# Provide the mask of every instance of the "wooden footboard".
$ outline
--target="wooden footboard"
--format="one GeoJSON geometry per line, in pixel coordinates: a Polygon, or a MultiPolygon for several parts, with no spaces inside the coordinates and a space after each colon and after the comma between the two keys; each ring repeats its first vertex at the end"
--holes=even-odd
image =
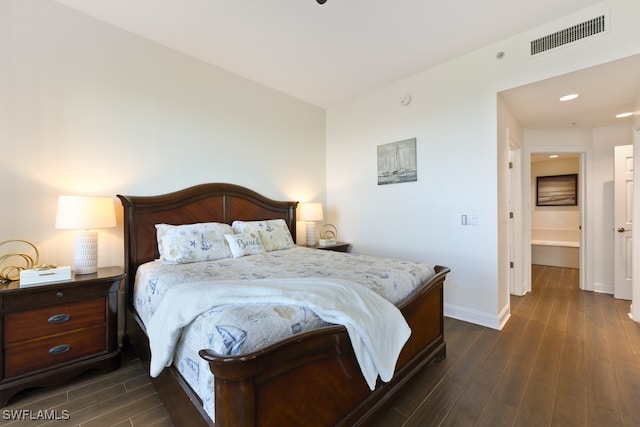
{"type": "Polygon", "coordinates": [[[206,350],[200,352],[201,357],[208,361],[215,378],[215,427],[266,426],[328,426],[341,425],[346,426],[363,425],[393,397],[397,391],[418,370],[433,360],[445,358],[446,350],[443,334],[443,283],[449,268],[438,266],[436,276],[400,307],[412,330],[411,336],[401,353],[394,377],[390,383],[380,383],[374,391],[370,391],[361,373],[345,328],[341,326],[332,326],[305,333],[251,354],[240,356],[220,356],[206,350]]]}

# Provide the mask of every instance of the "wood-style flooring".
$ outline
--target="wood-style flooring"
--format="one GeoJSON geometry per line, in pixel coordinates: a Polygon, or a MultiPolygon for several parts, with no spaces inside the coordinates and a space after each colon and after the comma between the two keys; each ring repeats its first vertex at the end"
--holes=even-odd
{"type": "MultiPolygon", "coordinates": [[[[447,359],[431,364],[409,383],[404,393],[393,401],[390,408],[376,421],[375,427],[488,426],[640,426],[640,325],[628,319],[629,301],[614,300],[610,295],[579,291],[577,270],[534,265],[532,292],[525,297],[511,297],[511,318],[502,332],[447,318],[445,324],[445,338],[447,342],[447,359]]],[[[173,425],[153,388],[141,363],[132,356],[126,355],[122,368],[110,374],[89,373],[60,386],[26,391],[14,397],[8,406],[0,410],[0,426],[109,426],[128,427],[173,425]],[[63,417],[67,410],[68,420],[32,420],[45,410],[63,417]]]]}
{"type": "Polygon", "coordinates": [[[0,409],[0,425],[4,427],[33,426],[57,427],[62,426],[102,427],[113,426],[119,427],[144,426],[169,427],[173,425],[148,376],[140,361],[128,352],[124,352],[121,369],[107,374],[96,371],[89,372],[61,385],[38,389],[26,390],[14,396],[5,408],[0,409]]]}
{"type": "Polygon", "coordinates": [[[402,426],[406,427],[447,426],[598,426],[640,426],[640,325],[628,317],[629,301],[615,300],[612,296],[579,290],[578,270],[543,266],[533,266],[532,292],[524,297],[511,297],[511,318],[501,332],[446,318],[445,337],[447,344],[447,359],[428,366],[377,423],[375,427],[402,426]]]}

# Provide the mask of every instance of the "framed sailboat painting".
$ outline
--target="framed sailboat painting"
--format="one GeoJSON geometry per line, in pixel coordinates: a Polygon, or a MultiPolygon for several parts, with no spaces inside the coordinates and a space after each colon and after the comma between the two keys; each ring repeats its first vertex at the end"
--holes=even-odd
{"type": "Polygon", "coordinates": [[[396,142],[380,145],[377,148],[378,185],[417,181],[416,144],[416,138],[412,138],[396,142]]]}

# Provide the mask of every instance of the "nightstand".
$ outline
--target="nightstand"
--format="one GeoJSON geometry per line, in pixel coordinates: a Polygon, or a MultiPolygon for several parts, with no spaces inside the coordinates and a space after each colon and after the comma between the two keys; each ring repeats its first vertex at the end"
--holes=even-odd
{"type": "Polygon", "coordinates": [[[0,352],[0,407],[4,407],[12,396],[23,389],[57,384],[90,369],[98,369],[106,372],[118,369],[120,365],[120,351],[117,341],[118,290],[125,275],[123,269],[118,267],[98,268],[97,274],[73,275],[70,280],[21,288],[18,281],[0,285],[0,316],[2,323],[0,334],[2,345],[0,352]]]}
{"type": "Polygon", "coordinates": [[[350,246],[350,244],[345,242],[338,242],[334,245],[328,246],[319,246],[317,243],[315,246],[316,249],[328,250],[332,251],[341,252],[348,252],[348,250],[350,246]]]}

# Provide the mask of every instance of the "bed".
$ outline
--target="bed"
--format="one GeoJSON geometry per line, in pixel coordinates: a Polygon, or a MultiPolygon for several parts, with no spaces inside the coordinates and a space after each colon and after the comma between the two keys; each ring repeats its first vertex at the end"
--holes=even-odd
{"type": "MultiPolygon", "coordinates": [[[[388,383],[378,380],[373,389],[365,381],[346,328],[339,325],[324,324],[242,354],[223,354],[204,347],[198,351],[199,357],[208,367],[213,378],[213,412],[205,410],[207,395],[201,398],[175,364],[162,370],[153,380],[156,389],[176,425],[205,426],[299,426],[364,425],[383,409],[415,373],[431,362],[445,358],[446,348],[443,333],[443,284],[449,268],[435,265],[431,276],[422,283],[397,305],[412,333],[400,351],[393,377],[388,383]]],[[[137,274],[160,257],[156,232],[156,224],[182,225],[214,222],[231,225],[234,221],[259,221],[268,220],[284,222],[295,240],[297,202],[272,200],[244,187],[223,182],[198,185],[171,193],[154,196],[118,196],[124,206],[125,268],[127,274],[125,290],[126,320],[126,343],[131,345],[142,361],[149,366],[151,358],[144,316],[136,308],[134,292],[137,274]]],[[[294,247],[280,252],[297,254],[303,249],[319,255],[328,251],[294,247]]],[[[353,255],[334,252],[328,257],[353,255]]]]}

